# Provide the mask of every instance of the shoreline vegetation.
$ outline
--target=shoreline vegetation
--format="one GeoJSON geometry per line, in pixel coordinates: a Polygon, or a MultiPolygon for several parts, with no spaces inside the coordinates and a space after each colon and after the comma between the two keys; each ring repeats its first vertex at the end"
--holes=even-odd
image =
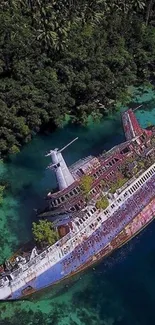
{"type": "Polygon", "coordinates": [[[30,141],[34,134],[61,127],[69,121],[77,124],[86,125],[89,117],[96,121],[101,119],[105,114],[119,109],[118,103],[125,103],[130,101],[129,85],[141,85],[154,80],[155,53],[155,16],[154,12],[155,6],[154,2],[150,0],[129,0],[125,1],[121,0],[101,0],[57,1],[53,2],[49,0],[39,1],[28,0],[24,1],[16,0],[7,1],[1,0],[0,7],[0,49],[0,157],[19,152],[21,146],[30,141]]]}

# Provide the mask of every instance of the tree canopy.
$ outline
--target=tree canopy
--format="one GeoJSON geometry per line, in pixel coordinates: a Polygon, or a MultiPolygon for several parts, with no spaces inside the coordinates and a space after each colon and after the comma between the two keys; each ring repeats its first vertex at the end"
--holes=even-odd
{"type": "Polygon", "coordinates": [[[81,188],[84,195],[87,196],[88,196],[88,195],[90,191],[93,183],[93,179],[92,176],[88,175],[84,175],[81,177],[80,184],[81,188]]]}
{"type": "Polygon", "coordinates": [[[154,11],[155,5],[153,0],[91,0],[76,0],[72,1],[66,0],[53,1],[49,0],[1,0],[0,5],[0,110],[0,152],[1,156],[11,153],[17,152],[22,145],[30,140],[33,134],[48,127],[62,127],[66,116],[70,116],[72,122],[86,125],[87,117],[91,115],[93,119],[99,119],[104,115],[106,110],[116,109],[116,101],[125,101],[128,96],[127,87],[138,82],[154,79],[155,45],[154,11]]]}
{"type": "Polygon", "coordinates": [[[52,223],[46,220],[39,220],[39,222],[37,223],[33,222],[32,226],[32,230],[35,241],[42,244],[46,244],[51,245],[55,243],[59,238],[58,233],[57,231],[53,229],[52,223]]]}
{"type": "Polygon", "coordinates": [[[104,196],[100,198],[96,201],[96,208],[99,209],[106,209],[107,208],[109,204],[108,200],[106,196],[104,196]]]}
{"type": "Polygon", "coordinates": [[[4,185],[0,185],[0,206],[3,202],[3,198],[5,189],[5,186],[4,185]]]}

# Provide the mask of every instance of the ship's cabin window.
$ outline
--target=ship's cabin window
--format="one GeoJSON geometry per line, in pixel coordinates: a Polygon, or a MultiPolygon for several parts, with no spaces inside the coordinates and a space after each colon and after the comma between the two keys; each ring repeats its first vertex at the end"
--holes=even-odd
{"type": "Polygon", "coordinates": [[[81,219],[79,219],[80,224],[82,224],[83,223],[81,219]]]}
{"type": "Polygon", "coordinates": [[[129,152],[129,148],[127,147],[126,147],[119,153],[124,154],[129,152]]]}
{"type": "Polygon", "coordinates": [[[72,192],[69,193],[71,197],[72,196],[75,194],[72,192]]]}
{"type": "Polygon", "coordinates": [[[58,200],[56,199],[54,201],[56,207],[58,204],[58,200]]]}
{"type": "Polygon", "coordinates": [[[70,197],[69,193],[68,195],[67,193],[65,196],[66,199],[69,199],[70,197]]]}
{"type": "Polygon", "coordinates": [[[74,206],[70,208],[70,211],[74,211],[72,212],[76,211],[75,207],[74,206]]]}
{"type": "Polygon", "coordinates": [[[59,205],[61,202],[60,198],[57,199],[59,205]]]}
{"type": "Polygon", "coordinates": [[[109,165],[112,166],[112,161],[109,161],[109,165]]]}
{"type": "Polygon", "coordinates": [[[79,207],[76,203],[75,205],[75,209],[78,210],[79,210],[79,207]]]}
{"type": "Polygon", "coordinates": [[[76,194],[78,194],[77,188],[75,188],[74,190],[73,188],[73,193],[76,194]]]}

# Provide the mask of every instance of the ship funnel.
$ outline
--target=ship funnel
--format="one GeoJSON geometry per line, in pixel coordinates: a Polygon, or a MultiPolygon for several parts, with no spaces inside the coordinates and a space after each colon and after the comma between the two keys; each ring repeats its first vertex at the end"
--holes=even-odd
{"type": "Polygon", "coordinates": [[[55,172],[57,180],[58,186],[59,186],[59,190],[62,190],[66,188],[72,184],[75,181],[71,173],[68,168],[64,159],[61,153],[64,150],[75,141],[79,138],[78,137],[74,139],[61,149],[60,150],[57,148],[53,150],[50,150],[50,152],[44,156],[51,156],[52,164],[51,164],[46,168],[53,168],[55,172]]]}

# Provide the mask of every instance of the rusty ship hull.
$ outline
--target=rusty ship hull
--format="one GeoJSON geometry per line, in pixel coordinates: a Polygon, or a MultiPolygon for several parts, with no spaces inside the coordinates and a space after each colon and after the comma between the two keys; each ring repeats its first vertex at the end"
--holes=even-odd
{"type": "Polygon", "coordinates": [[[49,208],[42,212],[40,218],[53,218],[54,213],[55,215],[53,226],[59,233],[60,238],[56,243],[41,250],[36,245],[28,254],[23,250],[13,258],[7,261],[0,267],[0,300],[13,300],[26,298],[35,293],[60,282],[97,263],[133,238],[138,233],[144,229],[148,224],[154,220],[155,210],[155,129],[149,130],[142,129],[139,125],[133,112],[130,108],[122,116],[123,124],[126,138],[126,142],[115,147],[105,154],[98,158],[90,156],[77,163],[69,170],[61,153],[69,144],[60,150],[56,149],[52,150],[46,155],[52,157],[52,164],[48,166],[55,170],[59,191],[48,194],[49,208]],[[82,176],[91,177],[92,183],[89,193],[89,201],[85,198],[80,184],[82,176]],[[121,179],[124,182],[113,192],[110,187],[121,179]],[[97,205],[103,197],[106,203],[106,207],[102,207],[97,205]]]}
{"type": "MultiPolygon", "coordinates": [[[[84,240],[74,251],[61,261],[38,277],[34,277],[31,281],[21,288],[10,295],[9,299],[19,299],[27,297],[33,293],[60,282],[61,281],[72,276],[81,271],[93,265],[110,254],[133,238],[136,234],[143,230],[150,222],[154,220],[155,208],[155,198],[151,196],[153,195],[151,184],[147,184],[148,188],[147,195],[145,198],[145,202],[137,207],[138,200],[135,197],[135,203],[132,204],[132,209],[133,213],[127,214],[127,210],[123,212],[127,215],[122,219],[118,214],[114,217],[118,219],[117,227],[112,228],[108,235],[113,239],[103,243],[106,235],[103,228],[96,230],[90,238],[84,240]],[[138,212],[135,217],[136,210],[138,212]]],[[[154,183],[151,179],[152,187],[154,183]]],[[[129,206],[131,202],[128,202],[129,206]]]]}

